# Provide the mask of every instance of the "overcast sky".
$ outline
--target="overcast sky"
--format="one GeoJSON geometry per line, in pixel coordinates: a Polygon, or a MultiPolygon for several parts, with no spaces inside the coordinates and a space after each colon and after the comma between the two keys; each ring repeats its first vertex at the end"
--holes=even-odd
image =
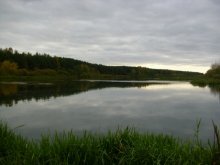
{"type": "Polygon", "coordinates": [[[11,47],[21,52],[24,51],[46,53],[55,56],[69,57],[89,62],[110,65],[127,65],[148,67],[198,71],[205,72],[213,62],[219,61],[220,57],[220,0],[61,0],[0,0],[0,48],[11,47]]]}

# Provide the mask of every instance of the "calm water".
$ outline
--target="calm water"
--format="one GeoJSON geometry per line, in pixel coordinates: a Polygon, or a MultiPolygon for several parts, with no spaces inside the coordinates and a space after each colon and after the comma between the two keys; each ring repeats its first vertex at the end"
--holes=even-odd
{"type": "Polygon", "coordinates": [[[127,126],[134,127],[138,130],[144,132],[164,133],[185,138],[193,138],[196,125],[196,120],[202,119],[200,131],[201,138],[204,140],[213,138],[212,119],[220,126],[220,87],[199,87],[193,86],[189,83],[185,82],[155,82],[151,81],[145,82],[139,82],[97,81],[84,82],[82,81],[56,85],[50,84],[0,83],[0,120],[5,122],[18,133],[29,138],[38,138],[43,134],[56,130],[61,133],[64,130],[72,130],[79,135],[84,130],[101,133],[104,133],[109,130],[116,130],[118,127],[123,128],[127,126]]]}

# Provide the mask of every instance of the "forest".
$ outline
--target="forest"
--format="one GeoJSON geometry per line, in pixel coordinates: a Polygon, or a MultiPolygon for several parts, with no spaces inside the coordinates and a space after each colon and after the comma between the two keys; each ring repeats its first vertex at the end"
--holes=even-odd
{"type": "Polygon", "coordinates": [[[74,79],[107,79],[130,80],[191,80],[203,76],[203,73],[193,72],[179,71],[159,69],[153,69],[145,67],[115,66],[107,66],[98,64],[94,64],[70,58],[52,56],[48,54],[41,54],[37,53],[33,54],[25,52],[21,53],[11,48],[7,48],[3,49],[0,49],[0,77],[4,79],[6,77],[12,76],[27,77],[46,76],[51,77],[66,77],[74,79]]]}
{"type": "Polygon", "coordinates": [[[219,79],[220,81],[220,63],[215,63],[211,65],[211,68],[207,71],[206,76],[214,79],[219,79]]]}

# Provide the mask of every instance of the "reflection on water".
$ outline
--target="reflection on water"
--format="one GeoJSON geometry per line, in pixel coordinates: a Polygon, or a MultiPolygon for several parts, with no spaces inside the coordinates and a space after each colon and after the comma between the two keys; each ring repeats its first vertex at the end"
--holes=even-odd
{"type": "Polygon", "coordinates": [[[218,97],[219,97],[219,102],[220,100],[220,85],[209,85],[210,91],[211,93],[218,97]]]}
{"type": "Polygon", "coordinates": [[[18,90],[17,88],[17,84],[0,84],[0,105],[12,106],[14,102],[15,103],[18,101],[11,99],[7,99],[10,98],[12,96],[16,95],[18,90]]]}
{"type": "Polygon", "coordinates": [[[6,97],[7,96],[13,95],[17,93],[17,84],[1,84],[0,87],[0,96],[6,97]]]}
{"type": "Polygon", "coordinates": [[[212,84],[214,85],[210,84],[209,85],[203,84],[192,84],[193,86],[197,86],[203,88],[204,88],[208,87],[210,90],[210,91],[213,95],[218,97],[220,102],[220,84],[212,84]]]}
{"type": "Polygon", "coordinates": [[[20,125],[25,125],[14,130],[25,136],[31,138],[39,138],[41,134],[56,130],[61,132],[64,130],[72,130],[78,134],[84,130],[99,132],[105,132],[109,130],[114,130],[120,127],[125,127],[129,126],[137,128],[139,131],[170,134],[186,138],[193,137],[196,120],[202,119],[201,130],[201,139],[213,139],[212,119],[219,125],[220,123],[220,105],[216,94],[219,98],[219,87],[204,88],[192,86],[191,84],[182,82],[137,82],[101,81],[75,81],[75,82],[63,84],[26,84],[22,83],[18,84],[13,83],[9,84],[0,84],[0,120],[7,122],[10,127],[14,128],[20,125]]]}
{"type": "Polygon", "coordinates": [[[159,84],[168,84],[168,82],[158,83],[160,82],[138,82],[132,81],[134,82],[122,81],[110,81],[112,82],[104,81],[75,81],[70,83],[54,84],[34,84],[18,83],[14,83],[6,84],[4,83],[0,84],[0,105],[11,106],[18,103],[18,101],[31,101],[33,98],[35,101],[42,100],[47,100],[51,98],[52,97],[57,98],[55,97],[67,96],[91,90],[98,89],[113,87],[127,88],[130,87],[138,87],[138,88],[159,84]]]}

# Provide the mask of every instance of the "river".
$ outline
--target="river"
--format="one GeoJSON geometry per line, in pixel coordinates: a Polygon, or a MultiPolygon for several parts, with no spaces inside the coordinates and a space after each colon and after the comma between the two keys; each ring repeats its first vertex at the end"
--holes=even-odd
{"type": "Polygon", "coordinates": [[[220,126],[220,88],[215,86],[211,87],[204,87],[194,86],[187,82],[165,81],[75,81],[62,84],[40,83],[33,83],[13,82],[9,83],[3,82],[0,85],[0,120],[5,123],[17,133],[28,138],[38,139],[43,134],[52,133],[55,131],[60,132],[72,130],[75,133],[80,135],[84,130],[96,133],[105,133],[110,130],[114,131],[119,128],[132,127],[138,131],[158,134],[162,133],[186,139],[194,137],[197,121],[201,119],[200,132],[200,137],[202,140],[213,139],[213,133],[212,120],[220,126]]]}

